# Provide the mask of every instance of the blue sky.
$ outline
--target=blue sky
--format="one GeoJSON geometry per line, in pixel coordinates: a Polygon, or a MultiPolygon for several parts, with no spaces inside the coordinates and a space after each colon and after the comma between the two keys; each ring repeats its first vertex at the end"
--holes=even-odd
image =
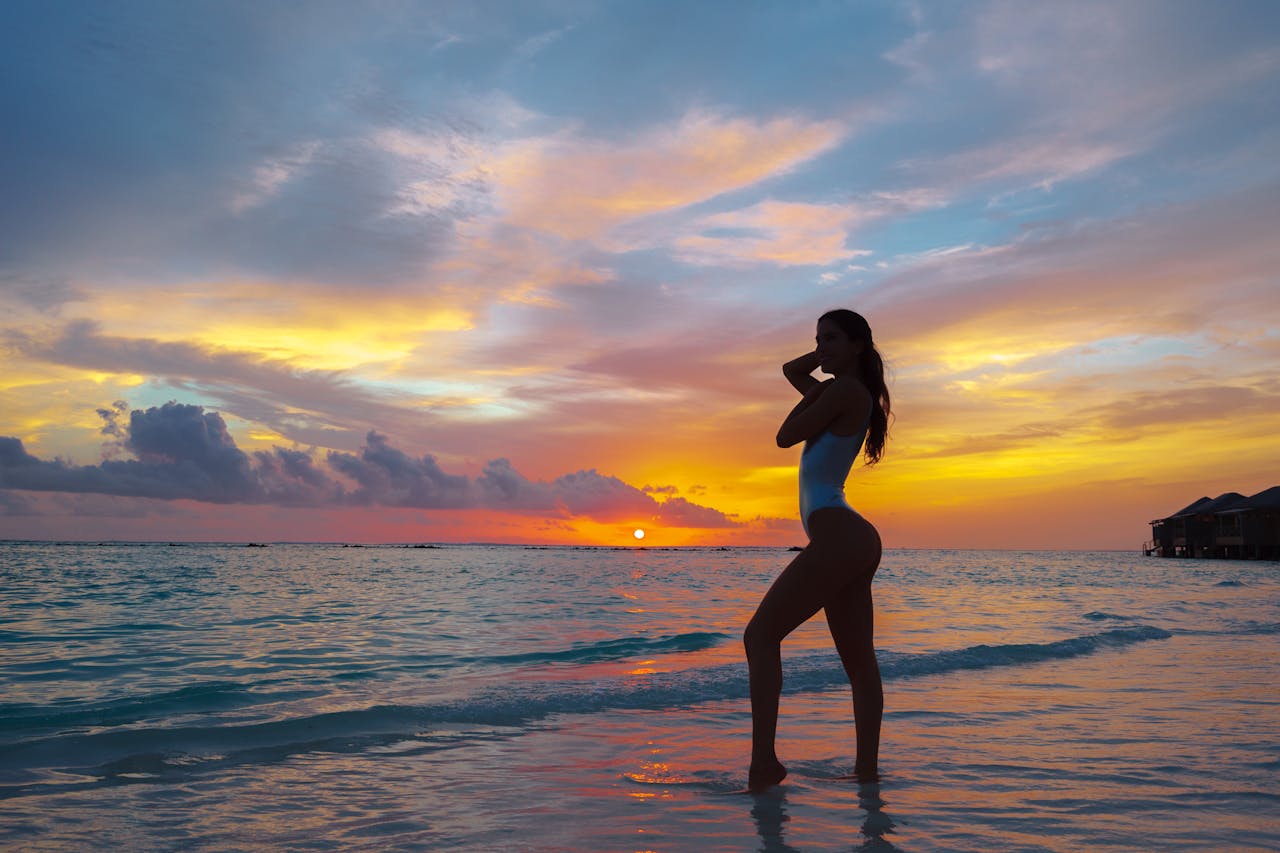
{"type": "MultiPolygon", "coordinates": [[[[769,440],[790,399],[776,366],[805,348],[817,313],[841,304],[866,313],[893,367],[899,420],[885,465],[865,475],[865,500],[895,544],[1064,544],[1048,514],[1064,513],[1098,545],[1140,539],[1146,520],[1209,492],[1262,490],[1276,481],[1277,215],[1280,211],[1280,8],[1271,2],[969,3],[17,3],[6,4],[0,44],[0,180],[0,342],[10,374],[0,385],[0,430],[40,462],[59,460],[99,484],[104,452],[130,459],[128,440],[105,449],[99,410],[120,401],[150,424],[168,402],[218,413],[236,450],[301,453],[348,495],[359,485],[325,461],[390,446],[472,484],[444,506],[470,534],[602,541],[641,519],[551,488],[587,471],[643,495],[679,496],[724,520],[743,542],[794,537],[793,461],[769,440]],[[550,497],[535,508],[485,504],[479,483],[492,460],[505,460],[550,497]],[[994,511],[1027,518],[1012,535],[981,530],[994,511]]],[[[101,500],[100,529],[170,530],[180,509],[193,536],[220,511],[219,533],[247,531],[264,504],[300,539],[318,516],[272,503],[258,483],[238,509],[168,502],[148,492],[76,497],[9,474],[0,535],[85,529],[75,501],[101,500]]],[[[404,515],[386,514],[350,526],[405,537],[437,515],[404,515]]],[[[725,528],[670,525],[670,542],[710,541],[725,528]]],[[[663,504],[634,499],[626,512],[658,514],[663,504]]]]}

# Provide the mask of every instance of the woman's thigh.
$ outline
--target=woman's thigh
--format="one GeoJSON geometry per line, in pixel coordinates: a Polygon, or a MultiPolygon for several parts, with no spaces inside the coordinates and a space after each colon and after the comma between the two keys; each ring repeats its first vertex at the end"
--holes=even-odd
{"type": "Polygon", "coordinates": [[[781,573],[761,602],[748,628],[748,633],[770,641],[780,641],[793,630],[831,602],[847,596],[850,585],[868,583],[879,561],[880,543],[874,527],[852,511],[835,508],[816,510],[810,517],[811,542],[781,573]]]}

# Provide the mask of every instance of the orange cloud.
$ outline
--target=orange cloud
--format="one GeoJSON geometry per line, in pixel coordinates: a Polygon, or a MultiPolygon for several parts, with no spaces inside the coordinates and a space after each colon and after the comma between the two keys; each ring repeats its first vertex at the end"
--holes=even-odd
{"type": "Polygon", "coordinates": [[[839,123],[786,117],[769,120],[731,119],[710,113],[692,112],[674,126],[655,129],[629,142],[583,138],[567,133],[556,137],[534,139],[512,144],[488,167],[507,223],[573,240],[603,237],[613,226],[625,221],[694,204],[786,172],[828,150],[844,138],[844,129],[839,123]]]}
{"type": "Polygon", "coordinates": [[[779,202],[770,200],[745,209],[703,217],[690,225],[691,235],[677,238],[674,242],[676,256],[685,262],[703,265],[737,266],[764,263],[780,266],[813,264],[825,265],[872,253],[867,250],[850,249],[846,245],[848,230],[859,220],[859,211],[845,206],[779,202]]]}

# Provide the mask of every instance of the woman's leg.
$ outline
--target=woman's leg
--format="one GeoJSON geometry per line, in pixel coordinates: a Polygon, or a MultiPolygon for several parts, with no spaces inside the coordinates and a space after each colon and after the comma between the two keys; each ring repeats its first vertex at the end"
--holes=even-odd
{"type": "Polygon", "coordinates": [[[829,629],[851,684],[856,734],[856,757],[854,774],[861,781],[875,781],[878,777],[878,753],[883,706],[883,691],[873,640],[873,603],[869,579],[856,582],[845,592],[824,607],[829,629]]]}
{"type": "Polygon", "coordinates": [[[749,667],[749,680],[752,715],[752,754],[748,786],[754,790],[777,784],[785,777],[786,771],[776,757],[775,742],[779,699],[782,682],[780,645],[783,638],[818,611],[825,602],[829,585],[821,581],[827,570],[824,559],[807,549],[794,558],[769,589],[746,628],[743,639],[749,667]]]}
{"type": "Polygon", "coordinates": [[[776,757],[775,745],[778,704],[782,683],[780,643],[789,633],[839,596],[855,577],[869,576],[864,566],[873,571],[879,560],[879,542],[873,528],[849,510],[817,510],[809,519],[813,538],[808,547],[795,558],[775,581],[743,633],[748,661],[753,722],[752,737],[752,759],[748,785],[753,789],[767,787],[782,780],[787,772],[776,757]],[[875,547],[873,563],[869,551],[873,538],[875,547]],[[871,539],[862,529],[870,527],[871,539]]]}
{"type": "Polygon", "coordinates": [[[875,781],[878,777],[878,754],[883,705],[883,690],[874,644],[874,613],[871,583],[881,559],[880,537],[871,524],[859,516],[857,520],[859,565],[856,579],[830,601],[824,608],[830,632],[851,685],[856,734],[855,776],[862,781],[875,781]]]}

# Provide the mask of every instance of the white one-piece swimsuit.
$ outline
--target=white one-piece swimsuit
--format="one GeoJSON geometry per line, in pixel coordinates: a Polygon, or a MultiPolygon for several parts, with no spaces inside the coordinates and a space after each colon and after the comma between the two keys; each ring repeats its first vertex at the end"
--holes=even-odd
{"type": "Polygon", "coordinates": [[[844,484],[865,439],[867,428],[865,424],[861,432],[847,436],[838,435],[826,430],[807,440],[801,457],[799,469],[799,499],[801,520],[807,536],[809,516],[817,509],[828,507],[841,507],[854,511],[845,499],[844,484]]]}

